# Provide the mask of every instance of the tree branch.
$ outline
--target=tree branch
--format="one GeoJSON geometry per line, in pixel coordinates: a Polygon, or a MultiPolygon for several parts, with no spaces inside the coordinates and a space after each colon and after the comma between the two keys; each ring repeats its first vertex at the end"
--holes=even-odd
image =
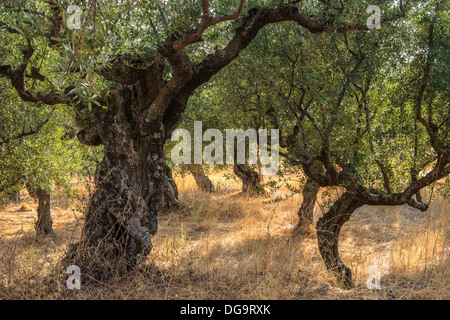
{"type": "Polygon", "coordinates": [[[37,124],[37,126],[33,129],[30,125],[31,129],[28,131],[25,130],[25,124],[21,132],[13,136],[0,141],[0,147],[9,143],[12,141],[20,139],[28,136],[33,135],[39,132],[49,120],[51,116],[51,112],[44,121],[37,124]]]}
{"type": "Polygon", "coordinates": [[[240,0],[237,9],[232,13],[223,15],[215,17],[210,17],[209,0],[202,0],[201,3],[203,14],[202,18],[199,24],[197,24],[196,28],[184,34],[181,38],[177,39],[170,39],[169,42],[164,45],[170,47],[176,51],[182,50],[191,43],[198,42],[202,37],[207,28],[222,22],[236,19],[240,16],[244,4],[244,0],[240,0]]]}

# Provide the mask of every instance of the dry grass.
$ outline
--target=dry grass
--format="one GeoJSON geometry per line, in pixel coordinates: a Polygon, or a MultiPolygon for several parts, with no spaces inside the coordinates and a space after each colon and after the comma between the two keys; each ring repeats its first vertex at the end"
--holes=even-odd
{"type": "MultiPolygon", "coordinates": [[[[264,198],[250,198],[239,194],[239,183],[224,179],[220,172],[210,176],[219,190],[213,194],[199,193],[191,176],[176,178],[182,200],[193,209],[183,213],[164,213],[159,218],[159,231],[153,239],[154,249],[149,257],[148,269],[136,271],[126,277],[95,285],[83,286],[81,290],[70,291],[64,286],[67,276],[57,263],[68,244],[78,239],[83,217],[63,200],[61,208],[53,207],[54,228],[59,238],[36,240],[34,234],[35,210],[19,212],[20,205],[11,205],[0,211],[0,299],[271,299],[448,299],[450,290],[448,244],[450,202],[446,200],[435,200],[428,212],[422,213],[407,207],[362,207],[354,214],[342,231],[340,250],[343,261],[352,269],[356,286],[353,290],[341,290],[336,286],[332,277],[327,273],[318,251],[315,236],[292,237],[291,233],[301,199],[298,195],[276,203],[264,204],[277,195],[269,195],[264,198]],[[375,265],[382,271],[381,290],[369,290],[366,285],[369,267],[375,265]]],[[[321,216],[321,207],[316,205],[315,217],[321,216]]]]}

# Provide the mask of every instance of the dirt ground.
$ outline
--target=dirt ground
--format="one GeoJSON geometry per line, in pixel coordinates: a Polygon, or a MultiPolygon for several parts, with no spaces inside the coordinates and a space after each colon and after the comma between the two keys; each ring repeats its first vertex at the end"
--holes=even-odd
{"type": "MultiPolygon", "coordinates": [[[[407,207],[361,207],[343,228],[340,240],[340,253],[343,261],[351,268],[356,286],[351,290],[343,290],[336,286],[333,277],[328,274],[318,251],[315,234],[293,237],[292,231],[297,219],[297,211],[301,203],[301,195],[294,195],[277,202],[269,201],[289,194],[286,188],[259,198],[248,197],[239,193],[239,183],[225,178],[222,173],[210,175],[217,191],[211,195],[198,191],[192,176],[176,177],[181,199],[190,209],[183,212],[167,212],[160,215],[158,232],[153,239],[154,248],[148,258],[148,266],[123,277],[104,283],[82,286],[81,290],[68,290],[64,283],[68,276],[58,263],[69,244],[77,241],[83,224],[82,206],[83,202],[54,197],[52,211],[56,238],[36,239],[34,231],[37,205],[27,198],[24,204],[10,204],[0,210],[0,299],[245,299],[449,299],[450,295],[448,241],[450,200],[435,199],[426,213],[407,207]],[[381,289],[368,289],[366,282],[378,269],[381,274],[381,289]]],[[[326,201],[321,198],[315,209],[315,220],[321,215],[326,201]]],[[[338,191],[332,189],[331,196],[337,196],[338,191]]]]}

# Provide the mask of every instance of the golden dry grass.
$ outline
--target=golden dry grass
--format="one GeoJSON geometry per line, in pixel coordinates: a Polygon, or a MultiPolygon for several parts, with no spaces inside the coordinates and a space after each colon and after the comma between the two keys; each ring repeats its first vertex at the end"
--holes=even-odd
{"type": "MultiPolygon", "coordinates": [[[[133,272],[125,277],[96,285],[83,286],[81,290],[70,291],[64,286],[67,276],[57,263],[69,243],[77,241],[82,225],[82,215],[72,207],[54,207],[52,212],[57,239],[36,240],[34,234],[35,211],[18,212],[20,205],[12,205],[0,210],[0,299],[272,299],[448,299],[450,293],[448,246],[450,204],[448,200],[435,200],[428,212],[423,213],[407,207],[361,207],[342,229],[340,251],[343,261],[352,269],[356,286],[353,290],[341,290],[335,285],[334,280],[327,272],[318,251],[315,235],[292,237],[291,231],[297,220],[296,214],[302,197],[297,195],[276,203],[264,204],[287,190],[260,198],[250,198],[239,193],[239,183],[224,179],[221,172],[210,176],[218,190],[213,194],[201,193],[190,176],[176,178],[182,199],[192,210],[181,213],[164,213],[159,218],[159,231],[153,239],[154,248],[148,259],[148,269],[133,272]],[[366,285],[369,267],[376,265],[382,272],[381,290],[369,290],[366,285]]],[[[321,207],[316,205],[315,218],[321,215],[321,207]]]]}

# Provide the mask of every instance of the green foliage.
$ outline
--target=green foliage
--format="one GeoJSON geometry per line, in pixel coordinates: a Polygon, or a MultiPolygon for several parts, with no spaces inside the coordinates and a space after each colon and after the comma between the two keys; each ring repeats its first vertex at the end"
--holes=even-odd
{"type": "MultiPolygon", "coordinates": [[[[435,13],[435,4],[416,4],[406,19],[370,32],[356,32],[346,35],[334,33],[312,34],[291,23],[283,23],[266,27],[241,55],[217,76],[212,84],[204,87],[200,97],[192,99],[184,119],[209,119],[208,124],[215,128],[233,127],[238,128],[279,128],[285,138],[290,136],[302,117],[300,133],[295,136],[296,141],[283,150],[289,158],[298,159],[305,150],[312,156],[320,156],[324,143],[324,134],[332,123],[327,150],[336,166],[354,175],[358,184],[387,193],[379,163],[385,167],[392,192],[400,192],[412,181],[411,170],[420,170],[419,177],[425,175],[436,155],[430,144],[426,130],[416,119],[417,97],[423,78],[427,54],[431,54],[433,63],[423,101],[423,116],[439,126],[438,136],[443,148],[449,148],[450,111],[448,86],[449,54],[448,10],[441,9],[434,33],[434,48],[428,49],[428,30],[430,22],[435,13]],[[301,114],[296,106],[300,104],[308,110],[309,117],[301,114]],[[341,93],[342,101],[338,104],[341,93]]],[[[365,18],[361,11],[349,15],[361,22],[365,18]]],[[[365,4],[355,5],[360,9],[368,8],[365,4]]],[[[342,181],[343,186],[348,185],[349,181],[342,181]]]]}
{"type": "MultiPolygon", "coordinates": [[[[42,128],[35,134],[9,142],[0,147],[0,189],[5,192],[22,188],[24,183],[29,183],[32,188],[41,188],[50,193],[56,186],[68,192],[72,189],[73,178],[86,173],[82,170],[93,165],[88,162],[89,157],[94,151],[81,144],[74,138],[75,132],[72,127],[73,123],[71,113],[63,110],[51,110],[47,107],[41,107],[31,106],[34,113],[40,110],[48,120],[42,128]]],[[[27,105],[16,103],[2,108],[0,116],[0,124],[5,125],[11,124],[11,117],[16,121],[13,126],[8,127],[12,131],[21,130],[23,125],[32,127],[36,126],[36,118],[26,113],[27,105]],[[19,114],[23,116],[22,124],[18,124],[19,114]]]]}
{"type": "MultiPolygon", "coordinates": [[[[336,32],[314,34],[294,23],[280,23],[266,26],[239,57],[191,97],[179,127],[190,128],[196,120],[202,121],[205,128],[279,128],[285,140],[292,135],[302,116],[301,128],[294,143],[282,149],[288,158],[299,158],[305,151],[318,156],[324,150],[338,168],[354,172],[357,183],[385,192],[379,162],[384,166],[393,191],[400,191],[411,179],[411,170],[423,169],[419,175],[428,172],[421,164],[433,161],[435,154],[428,142],[427,132],[415,117],[418,92],[423,80],[423,72],[428,57],[433,62],[423,101],[423,117],[439,126],[438,137],[444,149],[450,145],[449,64],[449,11],[446,3],[442,2],[434,34],[434,46],[428,50],[427,28],[435,15],[435,1],[410,1],[404,18],[385,24],[379,30],[351,32],[347,35],[336,32]],[[299,103],[308,108],[309,116],[302,115],[298,110],[299,103]],[[323,135],[331,125],[332,129],[325,149],[323,135]]],[[[35,66],[46,76],[46,81],[24,80],[30,91],[69,90],[90,107],[85,110],[77,110],[78,121],[89,122],[101,116],[108,106],[103,104],[112,84],[99,75],[98,71],[111,63],[119,54],[138,58],[133,63],[133,68],[144,69],[161,57],[156,53],[162,42],[170,36],[178,37],[194,28],[201,19],[201,1],[82,0],[58,1],[62,19],[59,32],[52,37],[59,45],[48,46],[48,39],[54,27],[50,18],[55,7],[43,1],[2,1],[0,5],[0,41],[6,45],[0,47],[0,65],[10,65],[16,68],[22,63],[28,39],[36,50],[29,64],[35,66]],[[67,23],[74,16],[66,11],[70,4],[80,7],[80,29],[70,29],[67,23]],[[18,33],[5,32],[8,27],[18,33]]],[[[332,26],[364,25],[370,15],[365,11],[369,5],[381,6],[383,18],[400,14],[398,4],[387,0],[343,2],[334,0],[327,6],[325,2],[308,0],[295,5],[309,15],[333,19],[332,26]]],[[[253,8],[272,8],[287,5],[290,1],[246,1],[241,18],[213,26],[206,31],[202,40],[184,49],[194,64],[226,45],[234,34],[236,28],[253,8]]],[[[211,11],[215,16],[233,12],[239,1],[210,1],[211,11]]],[[[24,153],[30,155],[45,142],[39,139],[32,143],[27,138],[23,144],[24,153]]],[[[6,124],[17,118],[7,111],[6,124]]],[[[173,71],[170,67],[165,69],[165,78],[169,79],[173,71]]],[[[33,110],[42,117],[48,111],[33,110]]],[[[60,152],[56,143],[54,153],[60,152]]],[[[56,135],[59,131],[55,129],[50,132],[56,135]]]]}

